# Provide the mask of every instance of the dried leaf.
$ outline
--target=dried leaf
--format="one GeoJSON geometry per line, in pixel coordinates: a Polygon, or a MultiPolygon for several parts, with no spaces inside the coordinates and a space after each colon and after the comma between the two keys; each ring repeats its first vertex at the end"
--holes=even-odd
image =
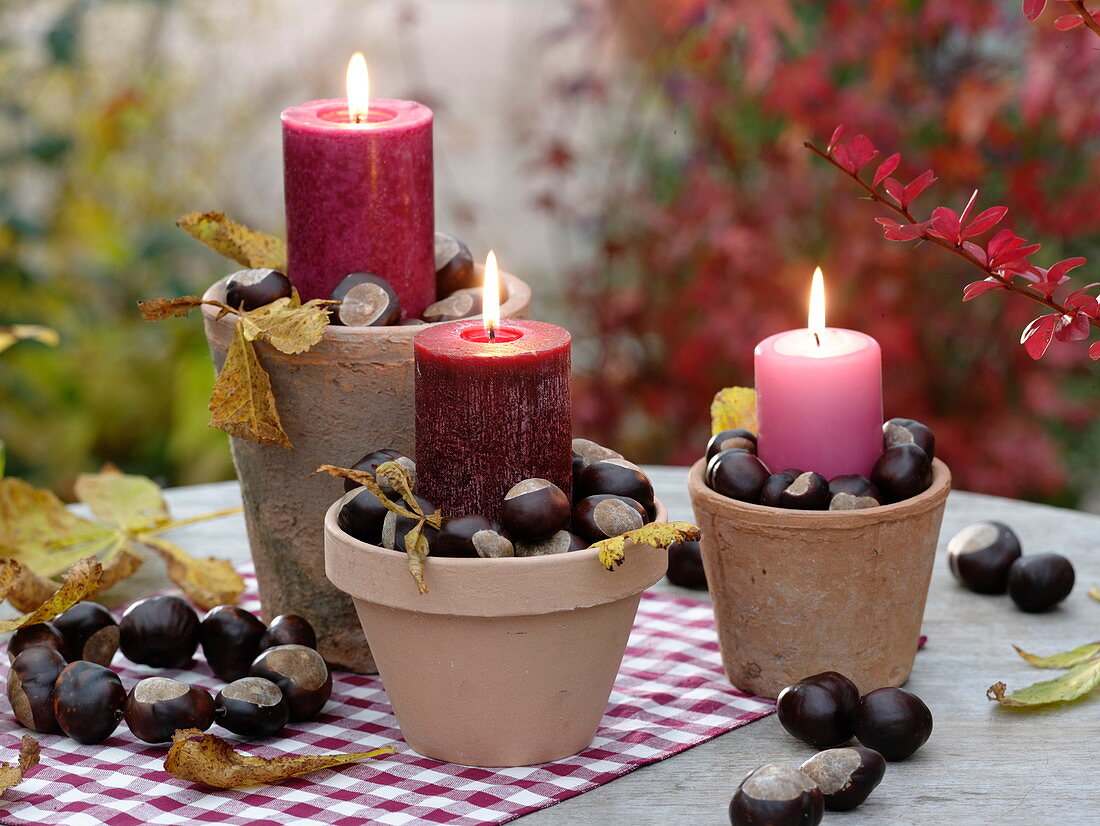
{"type": "Polygon", "coordinates": [[[1039,682],[1006,695],[1006,686],[1002,681],[992,685],[987,691],[987,698],[1009,707],[1023,707],[1045,705],[1050,703],[1071,701],[1087,694],[1100,684],[1100,657],[1083,662],[1057,678],[1039,682]]]}
{"type": "Polygon", "coordinates": [[[409,569],[420,594],[426,594],[430,590],[424,576],[424,562],[429,553],[429,543],[424,531],[425,519],[416,523],[412,529],[406,534],[405,541],[409,569]]]}
{"type": "Polygon", "coordinates": [[[306,352],[322,340],[325,329],[330,324],[330,317],[326,307],[337,302],[314,300],[303,304],[291,298],[281,298],[267,305],[241,314],[238,325],[243,327],[244,336],[249,342],[259,339],[268,343],[283,353],[294,354],[306,352]]]}
{"type": "Polygon", "coordinates": [[[671,522],[669,523],[652,523],[630,532],[595,543],[592,547],[599,549],[599,561],[607,570],[611,571],[624,562],[627,541],[656,548],[666,548],[676,542],[696,540],[701,536],[698,527],[686,522],[671,522]]]}
{"type": "Polygon", "coordinates": [[[82,474],[78,476],[74,489],[78,498],[89,506],[95,516],[107,524],[132,532],[160,527],[171,521],[167,505],[159,486],[147,477],[124,474],[112,467],[95,474],[82,474]]]}
{"type": "Polygon", "coordinates": [[[1025,652],[1017,646],[1013,646],[1019,656],[1032,665],[1039,668],[1058,669],[1066,669],[1074,667],[1100,654],[1100,642],[1081,646],[1072,650],[1045,657],[1041,657],[1025,652]]]}
{"type": "MultiPolygon", "coordinates": [[[[398,515],[410,519],[418,519],[422,514],[417,513],[393,501],[382,491],[373,475],[368,472],[355,469],[348,469],[326,464],[321,466],[313,473],[326,473],[335,477],[349,479],[359,485],[367,488],[379,501],[384,507],[398,515]]],[[[426,519],[435,527],[441,527],[442,517],[438,514],[434,514],[426,519]]]]}
{"type": "Polygon", "coordinates": [[[53,329],[38,325],[16,324],[12,325],[0,326],[0,352],[4,351],[20,341],[29,340],[37,341],[51,347],[56,347],[61,342],[58,333],[53,329]]]}
{"type": "Polygon", "coordinates": [[[244,582],[229,561],[215,558],[197,559],[175,544],[154,536],[140,535],[138,540],[159,554],[165,561],[169,578],[200,608],[208,610],[218,605],[235,603],[244,589],[244,582]]]}
{"type": "Polygon", "coordinates": [[[40,761],[40,746],[37,740],[29,735],[22,735],[17,763],[13,764],[6,762],[0,763],[0,795],[7,789],[19,784],[30,769],[38,765],[40,761]]]}
{"type": "Polygon", "coordinates": [[[66,574],[61,586],[46,600],[34,610],[14,619],[0,620],[0,633],[6,633],[28,625],[49,621],[80,601],[89,598],[101,589],[103,578],[102,568],[96,559],[89,557],[76,562],[66,574]]]}
{"type": "Polygon", "coordinates": [[[739,387],[731,387],[720,390],[715,396],[711,405],[712,435],[727,429],[743,429],[756,433],[758,428],[756,402],[756,392],[753,388],[739,387]]]}
{"type": "MultiPolygon", "coordinates": [[[[412,512],[419,516],[424,516],[423,509],[414,496],[412,477],[407,468],[394,461],[388,461],[377,466],[376,474],[396,491],[412,512]]],[[[433,520],[432,525],[438,528],[442,525],[433,520]]]]}
{"type": "Polygon", "coordinates": [[[1088,592],[1088,596],[1097,601],[1100,602],[1100,587],[1095,586],[1088,592]]]}
{"type": "Polygon", "coordinates": [[[238,323],[224,363],[215,383],[209,406],[212,415],[210,426],[220,428],[232,436],[263,444],[276,445],[288,450],[292,449],[291,443],[281,424],[269,378],[258,360],[252,343],[246,338],[244,325],[238,323]]]}
{"type": "Polygon", "coordinates": [[[201,306],[205,303],[209,303],[221,306],[219,302],[205,302],[197,296],[185,296],[173,299],[166,299],[162,298],[140,301],[138,305],[144,321],[151,322],[171,318],[186,317],[195,309],[201,306]]]}
{"type": "Polygon", "coordinates": [[[192,212],[177,219],[177,225],[209,248],[249,268],[269,267],[284,272],[286,268],[286,247],[282,240],[268,234],[253,230],[229,219],[221,212],[210,212],[204,213],[192,212]]]}
{"type": "Polygon", "coordinates": [[[219,788],[238,788],[261,784],[278,782],[295,776],[396,753],[396,748],[389,746],[365,752],[312,755],[288,755],[272,758],[240,754],[226,741],[216,736],[202,733],[195,728],[175,732],[174,742],[165,760],[164,769],[176,778],[219,788]]]}

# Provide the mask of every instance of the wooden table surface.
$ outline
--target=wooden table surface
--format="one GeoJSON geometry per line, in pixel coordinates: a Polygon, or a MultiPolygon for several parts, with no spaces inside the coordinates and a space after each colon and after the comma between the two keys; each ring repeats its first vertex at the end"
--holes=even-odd
{"type": "MultiPolygon", "coordinates": [[[[918,657],[908,688],[922,697],[934,714],[935,728],[929,743],[907,762],[890,764],[883,782],[865,805],[850,813],[827,813],[824,823],[985,825],[1100,824],[1100,805],[1096,803],[1100,742],[1100,695],[1067,706],[1023,713],[1003,709],[985,699],[986,687],[1001,679],[1012,689],[1060,673],[1033,669],[1017,657],[1010,645],[1046,655],[1100,639],[1100,604],[1086,596],[1089,588],[1100,583],[1100,516],[968,493],[954,493],[949,497],[923,630],[930,640],[918,657]],[[963,590],[952,580],[943,555],[947,539],[965,524],[985,518],[1004,520],[1019,533],[1026,553],[1055,551],[1069,556],[1077,570],[1077,586],[1062,607],[1044,616],[1018,612],[1008,597],[982,597],[963,590]]],[[[678,825],[728,824],[726,809],[730,797],[745,773],[766,762],[803,762],[814,751],[787,735],[773,715],[523,819],[525,826],[569,824],[678,825]]],[[[179,530],[171,537],[194,553],[244,560],[249,556],[242,517],[236,516],[179,530]]],[[[174,516],[182,517],[232,505],[240,499],[235,482],[170,490],[168,496],[174,516]]],[[[687,468],[646,468],[673,519],[692,520],[685,484],[687,468]]],[[[135,595],[163,585],[154,563],[124,587],[135,595]]],[[[706,599],[705,595],[661,582],[655,589],[706,599]]]]}

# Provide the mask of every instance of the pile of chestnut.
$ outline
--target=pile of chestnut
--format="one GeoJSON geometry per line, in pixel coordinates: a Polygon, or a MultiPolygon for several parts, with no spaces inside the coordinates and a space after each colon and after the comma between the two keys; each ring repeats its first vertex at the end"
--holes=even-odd
{"type": "Polygon", "coordinates": [[[755,434],[743,429],[725,430],[714,435],[706,447],[706,484],[718,493],[733,499],[772,507],[808,510],[855,510],[896,503],[920,494],[932,483],[932,461],[935,456],[935,436],[926,425],[911,419],[893,418],[883,425],[884,451],[872,469],[870,478],[857,474],[843,475],[828,479],[816,472],[793,468],[773,472],[757,457],[757,440],[755,434]]]}
{"type": "Polygon", "coordinates": [[[1019,538],[1008,525],[997,521],[981,521],[969,525],[954,535],[948,543],[948,555],[951,572],[962,585],[979,594],[998,595],[1007,592],[1021,611],[1037,613],[1051,610],[1069,595],[1075,585],[1075,573],[1072,563],[1064,556],[1053,553],[1024,556],[1019,538]]]}
{"type": "Polygon", "coordinates": [[[929,739],[934,723],[929,708],[914,694],[901,688],[883,687],[861,696],[854,682],[836,672],[822,672],[785,688],[777,698],[777,717],[788,733],[821,751],[797,767],[776,763],[766,764],[748,774],[731,799],[729,814],[732,826],[816,826],[821,820],[825,810],[848,811],[863,803],[883,778],[887,762],[906,760],[929,739]],[[854,735],[862,745],[847,745],[854,735]]]}
{"type": "Polygon", "coordinates": [[[215,722],[234,733],[250,737],[270,737],[291,721],[311,720],[323,707],[331,694],[332,680],[323,658],[316,651],[316,635],[306,619],[290,614],[276,617],[268,627],[251,613],[233,605],[217,606],[200,619],[189,603],[177,596],[154,596],[132,604],[117,623],[109,610],[94,602],[80,602],[49,622],[19,628],[9,641],[8,654],[11,663],[7,691],[13,712],[23,726],[41,733],[62,733],[83,744],[99,743],[111,735],[124,718],[133,735],[151,744],[171,741],[175,729],[207,729],[215,722]],[[228,683],[214,698],[204,689],[169,677],[153,676],[141,680],[127,693],[118,675],[109,666],[117,650],[134,663],[167,670],[187,667],[200,644],[215,675],[228,683]]]}
{"type": "MultiPolygon", "coordinates": [[[[573,499],[547,479],[533,478],[519,481],[504,496],[499,524],[481,515],[466,515],[445,519],[442,528],[426,527],[430,556],[460,558],[532,557],[586,549],[596,542],[636,529],[654,520],[655,501],[652,483],[641,470],[614,451],[581,438],[573,442],[573,499]]],[[[368,490],[345,479],[345,493],[338,515],[338,526],[355,539],[404,553],[406,535],[415,523],[390,511],[368,490]]],[[[379,465],[393,460],[405,468],[415,480],[415,462],[395,450],[383,449],[366,454],[353,468],[375,474],[379,465]]],[[[438,512],[435,504],[422,497],[414,496],[426,516],[438,512]]],[[[380,488],[394,501],[401,499],[393,489],[380,481],[380,488]]]]}
{"type": "MultiPolygon", "coordinates": [[[[334,288],[329,298],[339,303],[329,309],[332,324],[351,327],[404,326],[455,320],[476,316],[482,312],[482,289],[475,271],[474,261],[469,249],[462,241],[450,235],[436,232],[435,237],[435,268],[437,301],[425,309],[422,318],[404,318],[399,298],[392,286],[385,278],[371,273],[359,272],[350,273],[334,288]]],[[[268,268],[241,270],[228,278],[226,284],[226,303],[236,309],[253,310],[292,295],[292,284],[284,273],[268,268]]],[[[506,297],[501,285],[501,302],[506,297]]]]}

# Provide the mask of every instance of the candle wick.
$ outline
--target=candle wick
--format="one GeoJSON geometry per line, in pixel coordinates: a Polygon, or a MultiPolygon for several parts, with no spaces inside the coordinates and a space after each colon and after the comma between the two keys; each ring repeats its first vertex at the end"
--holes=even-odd
{"type": "Polygon", "coordinates": [[[820,335],[815,331],[813,334],[817,345],[819,348],[821,345],[820,335]]]}
{"type": "Polygon", "coordinates": [[[488,335],[490,343],[495,342],[496,336],[496,331],[495,327],[490,327],[488,331],[488,335]]]}
{"type": "Polygon", "coordinates": [[[357,123],[363,123],[367,121],[367,117],[361,112],[356,112],[354,122],[357,123]]]}

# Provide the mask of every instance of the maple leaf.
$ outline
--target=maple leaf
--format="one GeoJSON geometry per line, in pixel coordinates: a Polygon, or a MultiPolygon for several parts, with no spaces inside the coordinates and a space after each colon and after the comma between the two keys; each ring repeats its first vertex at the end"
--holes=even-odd
{"type": "Polygon", "coordinates": [[[712,428],[712,435],[728,429],[744,429],[756,434],[758,428],[756,398],[756,392],[753,388],[741,387],[729,387],[718,391],[713,398],[710,409],[712,428]]]}
{"type": "Polygon", "coordinates": [[[592,547],[598,549],[598,557],[600,562],[608,571],[612,571],[624,562],[627,543],[640,544],[656,548],[666,548],[676,542],[696,540],[701,536],[698,527],[686,522],[672,522],[668,523],[651,523],[633,531],[595,543],[592,547]]]}
{"type": "Polygon", "coordinates": [[[281,424],[268,374],[262,368],[252,343],[247,339],[245,325],[238,323],[235,327],[233,337],[224,362],[215,382],[209,405],[211,416],[210,426],[220,428],[232,436],[263,444],[276,445],[288,450],[292,449],[291,443],[281,424]]]}
{"type": "Polygon", "coordinates": [[[270,268],[285,272],[287,255],[284,242],[276,237],[254,230],[228,219],[223,213],[213,211],[205,213],[192,212],[177,219],[176,224],[197,240],[216,252],[231,259],[248,268],[270,268]]]}

